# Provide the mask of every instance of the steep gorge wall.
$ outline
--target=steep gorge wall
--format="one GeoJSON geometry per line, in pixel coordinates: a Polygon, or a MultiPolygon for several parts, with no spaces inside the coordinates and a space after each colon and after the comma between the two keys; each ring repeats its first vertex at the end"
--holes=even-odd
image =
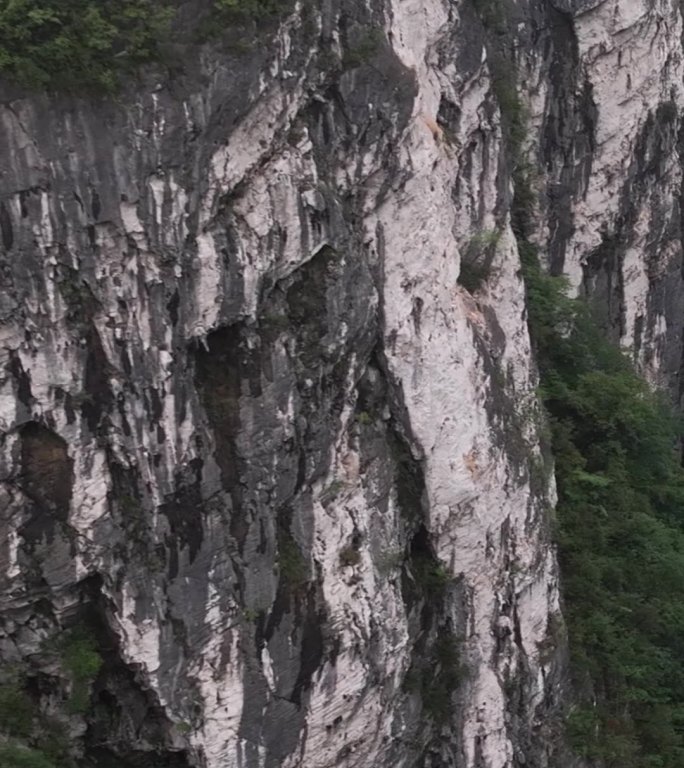
{"type": "Polygon", "coordinates": [[[682,355],[681,206],[682,182],[680,119],[682,100],[682,16],[679,2],[571,2],[557,0],[549,16],[550,25],[538,34],[545,39],[548,69],[527,59],[532,120],[538,131],[538,166],[542,173],[539,188],[544,192],[538,237],[546,249],[552,271],[567,274],[574,289],[591,296],[608,332],[633,352],[644,374],[656,385],[670,388],[676,401],[681,401],[680,374],[682,355]]]}
{"type": "MultiPolygon", "coordinates": [[[[482,9],[468,3],[404,0],[367,6],[341,0],[315,10],[300,6],[269,41],[242,53],[196,51],[173,83],[151,72],[145,85],[110,102],[9,93],[1,107],[0,193],[2,378],[0,382],[2,565],[0,655],[24,668],[37,706],[64,724],[81,753],[98,765],[259,766],[543,766],[559,764],[559,720],[565,685],[557,577],[549,535],[549,468],[539,444],[540,415],[516,241],[510,225],[511,158],[488,64],[482,9]],[[87,711],[64,714],[69,681],[49,647],[62,630],[84,625],[96,635],[103,660],[87,711]]],[[[676,4],[611,2],[577,8],[559,2],[511,6],[511,45],[528,114],[527,151],[537,173],[536,236],[552,266],[606,305],[609,328],[637,350],[647,372],[675,389],[681,355],[678,116],[682,22],[676,4]]]]}

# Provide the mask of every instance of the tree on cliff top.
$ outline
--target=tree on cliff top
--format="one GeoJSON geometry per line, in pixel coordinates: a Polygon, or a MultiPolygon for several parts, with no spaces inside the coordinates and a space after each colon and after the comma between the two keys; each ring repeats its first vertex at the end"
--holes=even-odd
{"type": "Polygon", "coordinates": [[[39,87],[54,86],[65,88],[92,88],[108,91],[114,91],[121,73],[158,57],[159,43],[164,37],[174,11],[167,0],[0,0],[0,72],[26,85],[39,87]]]}

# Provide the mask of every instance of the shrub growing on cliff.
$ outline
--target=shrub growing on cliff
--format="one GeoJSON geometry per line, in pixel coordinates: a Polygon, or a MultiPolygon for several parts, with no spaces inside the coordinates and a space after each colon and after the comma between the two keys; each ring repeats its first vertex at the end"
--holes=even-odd
{"type": "Polygon", "coordinates": [[[405,688],[410,692],[420,694],[426,714],[436,723],[445,724],[453,715],[453,698],[465,676],[465,670],[461,660],[459,640],[448,627],[440,627],[431,645],[415,656],[405,679],[405,688]]]}
{"type": "Polygon", "coordinates": [[[9,742],[7,743],[0,743],[0,765],[4,768],[55,768],[55,764],[42,753],[36,750],[9,742]]]}
{"type": "Polygon", "coordinates": [[[675,447],[680,429],[666,406],[635,373],[631,362],[621,351],[604,340],[584,304],[567,298],[563,281],[541,272],[532,246],[522,244],[532,334],[535,339],[542,382],[542,393],[551,421],[559,499],[557,511],[559,551],[574,672],[578,691],[586,693],[586,704],[571,715],[569,732],[575,749],[584,756],[603,761],[607,768],[673,768],[684,765],[684,474],[675,447]]]}
{"type": "Polygon", "coordinates": [[[33,704],[22,688],[18,680],[10,680],[0,685],[0,732],[16,736],[25,737],[31,733],[32,723],[35,713],[33,704]]]}
{"type": "Polygon", "coordinates": [[[308,571],[306,562],[296,541],[288,529],[281,525],[278,529],[278,563],[281,580],[291,592],[301,588],[307,582],[308,571]]]}
{"type": "Polygon", "coordinates": [[[231,20],[238,18],[246,18],[259,19],[276,16],[287,4],[288,0],[214,0],[213,5],[213,15],[217,18],[222,17],[226,19],[231,20]]]}
{"type": "MultiPolygon", "coordinates": [[[[232,28],[242,29],[246,26],[259,26],[276,20],[294,4],[293,0],[212,0],[210,11],[201,21],[198,32],[200,40],[215,39],[221,38],[226,32],[232,28]]],[[[231,46],[235,50],[243,49],[246,51],[253,47],[253,41],[243,37],[240,41],[233,40],[231,46]]]]}
{"type": "Polygon", "coordinates": [[[476,293],[491,276],[491,262],[494,251],[500,239],[500,232],[496,230],[485,230],[473,236],[464,249],[461,259],[461,264],[458,281],[466,290],[472,294],[476,293]]]}
{"type": "Polygon", "coordinates": [[[0,675],[3,681],[0,686],[0,768],[69,768],[72,764],[69,758],[69,739],[62,724],[46,715],[28,693],[26,671],[20,666],[1,666],[0,675]]]}
{"type": "Polygon", "coordinates": [[[110,92],[115,88],[120,73],[157,57],[159,41],[163,38],[173,12],[167,0],[0,0],[0,72],[31,86],[43,87],[94,88],[110,92]]]}
{"type": "Polygon", "coordinates": [[[97,675],[102,665],[102,658],[97,649],[97,642],[85,629],[72,630],[64,639],[60,648],[62,663],[71,680],[72,686],[71,698],[68,703],[69,710],[75,714],[84,712],[88,709],[90,694],[90,687],[97,675]]]}

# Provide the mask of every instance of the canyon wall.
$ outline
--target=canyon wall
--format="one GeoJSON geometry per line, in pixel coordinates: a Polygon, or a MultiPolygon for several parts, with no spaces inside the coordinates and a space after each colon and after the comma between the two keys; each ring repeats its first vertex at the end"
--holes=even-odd
{"type": "Polygon", "coordinates": [[[514,4],[405,0],[328,0],[318,8],[302,5],[244,49],[213,44],[185,49],[181,73],[153,68],[114,99],[24,93],[7,84],[0,106],[0,522],[0,656],[24,671],[38,706],[66,728],[77,754],[97,765],[226,768],[344,768],[568,766],[560,726],[567,699],[565,644],[551,526],[554,490],[511,212],[516,162],[507,139],[506,109],[491,61],[497,50],[515,65],[512,88],[524,111],[523,153],[531,169],[533,236],[549,268],[600,307],[607,332],[633,351],[646,376],[678,397],[682,350],[680,105],[682,100],[682,21],[679,3],[664,0],[559,0],[514,4]],[[55,638],[84,627],[96,640],[102,663],[83,711],[64,711],[74,684],[55,649],[55,638]]]}

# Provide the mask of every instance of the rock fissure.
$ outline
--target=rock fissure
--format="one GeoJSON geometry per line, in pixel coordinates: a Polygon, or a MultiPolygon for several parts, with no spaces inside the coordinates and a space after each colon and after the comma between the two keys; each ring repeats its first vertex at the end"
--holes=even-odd
{"type": "Polygon", "coordinates": [[[0,732],[54,764],[136,768],[356,768],[495,768],[572,766],[560,721],[567,706],[567,660],[550,511],[555,499],[547,427],[540,403],[520,261],[532,252],[599,311],[605,334],[629,350],[646,378],[681,401],[682,317],[681,199],[682,16],[675,0],[554,0],[553,4],[502,0],[330,2],[323,7],[246,2],[243,17],[224,4],[225,39],[189,40],[190,29],[208,22],[209,2],[183,0],[178,11],[177,67],[147,67],[114,98],[24,90],[15,83],[0,83],[0,351],[0,732]],[[96,637],[79,647],[103,659],[95,676],[73,679],[40,645],[82,622],[96,637]],[[32,707],[28,726],[9,725],[2,702],[14,668],[23,672],[11,694],[32,707]],[[49,746],[32,722],[59,723],[71,746],[49,746]],[[78,692],[79,712],[67,708],[71,688],[78,692]]]}

